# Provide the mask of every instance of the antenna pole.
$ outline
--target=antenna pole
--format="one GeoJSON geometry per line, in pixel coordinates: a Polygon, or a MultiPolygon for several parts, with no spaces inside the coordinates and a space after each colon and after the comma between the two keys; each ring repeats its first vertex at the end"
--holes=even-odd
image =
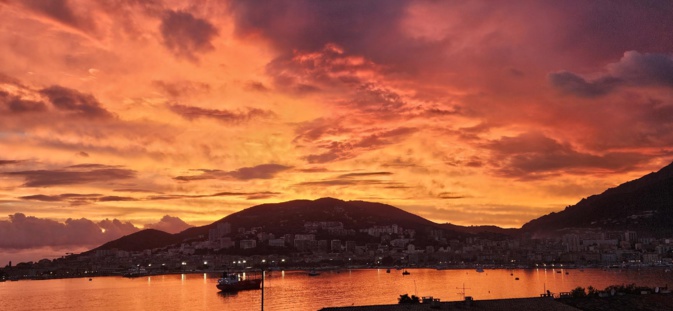
{"type": "Polygon", "coordinates": [[[262,269],[262,274],[261,291],[261,311],[264,311],[264,291],[265,271],[263,267],[262,269]]]}

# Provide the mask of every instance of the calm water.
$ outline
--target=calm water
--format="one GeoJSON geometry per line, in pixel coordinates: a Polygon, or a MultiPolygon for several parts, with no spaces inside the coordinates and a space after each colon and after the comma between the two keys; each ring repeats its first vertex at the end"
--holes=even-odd
{"type": "MultiPolygon", "coordinates": [[[[570,290],[578,286],[586,287],[590,285],[600,289],[614,284],[631,283],[650,286],[673,285],[673,273],[663,273],[664,269],[651,268],[640,270],[611,270],[587,269],[583,271],[572,269],[556,273],[559,269],[519,270],[487,270],[480,274],[473,270],[450,270],[410,269],[411,275],[404,276],[396,269],[387,274],[385,270],[344,270],[340,272],[323,272],[320,276],[310,277],[305,273],[296,271],[267,273],[265,296],[265,310],[316,310],[328,306],[387,304],[396,303],[399,295],[404,293],[438,297],[443,300],[460,300],[463,284],[467,294],[477,299],[489,299],[538,296],[545,287],[555,293],[570,290]]],[[[52,280],[8,282],[0,283],[0,310],[219,310],[260,310],[260,291],[246,291],[231,295],[220,294],[215,287],[218,275],[198,274],[185,274],[147,277],[131,279],[119,277],[99,277],[89,281],[85,278],[52,280]]]]}

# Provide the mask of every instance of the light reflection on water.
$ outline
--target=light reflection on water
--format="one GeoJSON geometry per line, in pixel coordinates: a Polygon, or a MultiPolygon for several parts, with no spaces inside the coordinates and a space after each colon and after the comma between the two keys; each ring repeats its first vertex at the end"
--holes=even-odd
{"type": "MultiPolygon", "coordinates": [[[[637,270],[613,270],[587,269],[583,271],[576,269],[539,269],[489,270],[479,273],[474,270],[452,270],[410,269],[411,275],[403,276],[401,270],[392,270],[387,274],[385,269],[360,270],[323,271],[320,276],[310,277],[304,271],[281,271],[267,272],[265,283],[265,310],[317,310],[323,307],[396,303],[400,294],[437,297],[443,300],[461,300],[464,285],[466,294],[477,299],[490,299],[537,296],[547,289],[555,293],[569,291],[578,286],[586,287],[590,285],[600,289],[610,285],[634,283],[647,286],[658,286],[673,285],[673,274],[657,268],[637,270]]],[[[223,309],[232,310],[259,310],[261,302],[260,291],[244,291],[232,294],[219,293],[215,287],[219,274],[183,274],[145,277],[132,279],[117,277],[98,277],[89,282],[87,278],[53,280],[8,282],[0,283],[0,310],[162,310],[176,310],[180,309],[199,310],[223,309]]]]}

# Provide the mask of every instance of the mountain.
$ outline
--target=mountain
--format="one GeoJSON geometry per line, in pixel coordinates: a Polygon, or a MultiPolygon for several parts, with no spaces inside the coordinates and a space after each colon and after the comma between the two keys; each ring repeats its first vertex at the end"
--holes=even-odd
{"type": "Polygon", "coordinates": [[[341,222],[345,229],[352,229],[357,231],[375,226],[387,226],[395,224],[405,229],[413,229],[418,233],[425,233],[432,229],[443,231],[446,237],[455,238],[479,233],[483,231],[491,235],[498,235],[509,231],[495,227],[486,227],[482,230],[477,227],[464,227],[448,224],[438,224],[416,215],[390,205],[361,201],[345,201],[332,198],[323,198],[315,200],[297,200],[279,203],[257,205],[232,214],[211,224],[199,227],[194,227],[176,234],[170,234],[154,230],[144,230],[105,244],[94,250],[103,249],[138,250],[163,247],[188,240],[202,240],[207,239],[210,229],[215,228],[217,224],[226,222],[231,224],[232,233],[238,232],[238,228],[250,228],[261,227],[264,232],[272,233],[277,236],[287,234],[304,233],[304,223],[312,221],[332,221],[341,222]]]}
{"type": "Polygon", "coordinates": [[[534,234],[552,234],[566,228],[600,228],[606,230],[633,230],[657,237],[670,236],[673,232],[673,163],[657,171],[607,190],[601,194],[588,197],[560,212],[548,214],[525,224],[522,228],[523,231],[534,234]]]}

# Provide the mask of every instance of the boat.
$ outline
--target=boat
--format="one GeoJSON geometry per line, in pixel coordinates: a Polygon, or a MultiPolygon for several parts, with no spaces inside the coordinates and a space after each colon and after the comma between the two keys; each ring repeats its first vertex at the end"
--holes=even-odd
{"type": "Polygon", "coordinates": [[[482,268],[478,268],[477,267],[476,272],[480,273],[484,272],[484,269],[482,268]]]}
{"type": "Polygon", "coordinates": [[[260,289],[262,279],[253,279],[247,278],[243,280],[237,274],[233,274],[223,273],[222,278],[218,279],[218,282],[216,286],[220,291],[225,292],[236,292],[244,290],[253,290],[260,289]]]}
{"type": "Polygon", "coordinates": [[[144,268],[140,267],[136,268],[132,268],[122,275],[124,277],[131,278],[147,276],[149,275],[148,271],[144,268]]]}
{"type": "Polygon", "coordinates": [[[313,269],[309,271],[308,274],[310,276],[317,276],[321,274],[314,269],[313,269]]]}
{"type": "Polygon", "coordinates": [[[410,271],[409,273],[406,269],[402,272],[402,275],[410,275],[410,271]]]}
{"type": "Polygon", "coordinates": [[[390,273],[391,271],[392,270],[388,269],[387,268],[386,273],[390,273]]]}
{"type": "Polygon", "coordinates": [[[515,280],[519,280],[519,277],[516,277],[515,280]]]}

